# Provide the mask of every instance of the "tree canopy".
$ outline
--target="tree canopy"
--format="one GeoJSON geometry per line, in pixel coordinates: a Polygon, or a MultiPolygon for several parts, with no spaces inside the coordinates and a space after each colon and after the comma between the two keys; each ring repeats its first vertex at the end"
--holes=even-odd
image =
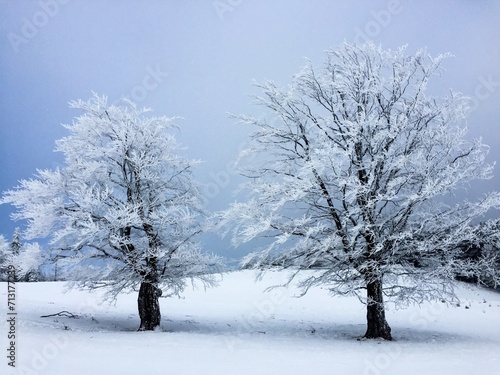
{"type": "Polygon", "coordinates": [[[62,265],[81,286],[90,288],[107,287],[111,298],[121,291],[139,290],[139,308],[142,329],[154,329],[160,322],[158,299],[160,295],[179,295],[186,285],[186,278],[200,278],[208,287],[217,283],[213,275],[221,263],[219,258],[201,252],[195,237],[201,230],[200,218],[202,214],[199,189],[192,176],[192,169],[198,162],[180,157],[180,147],[172,133],[175,128],[172,118],[145,116],[149,110],[137,108],[133,102],[125,99],[124,106],[108,105],[106,98],[94,95],[89,101],[72,101],[69,106],[83,112],[72,124],[65,126],[70,134],[56,142],[56,151],[64,153],[64,167],[56,170],[39,170],[36,178],[21,181],[19,187],[4,194],[2,203],[12,203],[18,209],[13,218],[27,220],[26,238],[50,237],[52,259],[62,265]]]}
{"type": "Polygon", "coordinates": [[[256,85],[262,94],[254,96],[256,104],[266,109],[266,117],[235,116],[243,123],[253,125],[252,146],[243,152],[240,162],[242,173],[251,179],[244,186],[249,196],[218,216],[224,234],[231,233],[235,245],[261,237],[268,238],[268,246],[246,258],[246,263],[258,268],[277,266],[299,270],[316,268],[320,270],[300,282],[304,292],[316,285],[326,286],[333,294],[355,294],[367,304],[368,327],[366,337],[392,338],[384,313],[384,296],[398,303],[420,302],[432,298],[453,299],[452,280],[457,273],[479,274],[480,268],[493,263],[490,257],[473,264],[462,258],[458,244],[476,241],[472,223],[490,209],[499,207],[500,195],[495,192],[473,201],[455,202],[453,195],[474,180],[490,179],[494,167],[486,163],[488,147],[480,141],[467,138],[465,122],[470,100],[454,90],[441,99],[428,94],[428,82],[440,73],[442,61],[449,55],[433,57],[423,50],[407,55],[405,47],[395,50],[384,50],[370,43],[361,46],[346,44],[328,51],[322,69],[315,69],[310,62],[294,77],[290,85],[282,87],[271,81],[256,85]],[[253,156],[252,163],[245,164],[246,156],[253,156]]]}

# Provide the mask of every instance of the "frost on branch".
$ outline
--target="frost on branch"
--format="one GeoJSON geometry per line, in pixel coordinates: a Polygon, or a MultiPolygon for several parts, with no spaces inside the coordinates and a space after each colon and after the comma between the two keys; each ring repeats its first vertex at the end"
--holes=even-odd
{"type": "Polygon", "coordinates": [[[17,278],[21,281],[39,281],[42,277],[41,268],[44,263],[44,258],[41,247],[38,243],[24,243],[18,254],[11,254],[9,258],[9,262],[16,267],[17,278]]]}
{"type": "Polygon", "coordinates": [[[43,280],[42,269],[45,259],[43,255],[41,247],[38,243],[22,243],[20,229],[16,228],[14,232],[10,243],[7,243],[3,236],[0,236],[0,280],[5,281],[9,280],[12,281],[30,282],[43,280]]]}
{"type": "MultiPolygon", "coordinates": [[[[368,305],[368,337],[392,338],[384,314],[384,296],[395,302],[405,304],[435,298],[454,299],[452,281],[456,274],[478,272],[464,257],[459,244],[473,243],[476,237],[472,222],[490,209],[499,207],[500,197],[496,192],[472,201],[453,202],[453,196],[472,181],[492,178],[492,166],[484,163],[489,148],[480,141],[467,138],[464,122],[470,101],[459,93],[451,92],[444,98],[435,98],[426,93],[427,82],[439,73],[441,64],[447,55],[432,57],[424,49],[408,56],[404,48],[385,51],[371,44],[360,46],[346,44],[327,52],[324,67],[317,71],[310,62],[295,76],[288,87],[280,87],[272,81],[255,85],[261,92],[254,101],[272,115],[272,119],[237,116],[241,121],[254,127],[252,147],[242,153],[240,164],[245,166],[245,157],[256,156],[241,172],[251,180],[245,186],[249,196],[245,203],[236,203],[228,210],[218,215],[223,233],[232,235],[233,243],[238,244],[262,237],[269,239],[267,248],[244,259],[249,264],[259,268],[273,266],[298,269],[318,268],[317,272],[300,283],[304,291],[316,285],[327,286],[333,294],[355,294],[368,305]]],[[[492,257],[483,259],[484,266],[493,264],[492,257]]]]}
{"type": "Polygon", "coordinates": [[[82,112],[71,125],[66,125],[69,135],[56,142],[56,150],[64,154],[65,168],[53,170],[39,170],[36,178],[21,181],[19,188],[4,193],[2,203],[11,203],[18,209],[13,218],[29,220],[25,234],[29,237],[50,237],[52,259],[65,269],[69,277],[80,285],[91,288],[107,287],[111,299],[121,291],[144,290],[149,297],[140,296],[141,329],[153,329],[159,325],[159,307],[157,299],[159,295],[178,295],[185,286],[185,278],[200,278],[208,287],[216,284],[215,272],[219,271],[221,259],[200,252],[195,237],[201,230],[199,219],[202,214],[199,189],[192,177],[192,169],[199,161],[185,159],[177,155],[181,148],[172,133],[175,128],[172,118],[147,116],[149,109],[139,109],[133,102],[126,100],[122,107],[107,104],[107,98],[94,95],[89,101],[72,101],[69,106],[82,112]]]}

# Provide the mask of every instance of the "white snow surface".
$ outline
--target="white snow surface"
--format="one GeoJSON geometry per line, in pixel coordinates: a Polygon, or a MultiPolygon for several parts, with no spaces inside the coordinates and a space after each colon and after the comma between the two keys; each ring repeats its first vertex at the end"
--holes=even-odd
{"type": "MultiPolygon", "coordinates": [[[[1,355],[0,374],[48,374],[52,375],[83,374],[170,374],[174,375],[203,374],[330,374],[406,374],[427,374],[480,375],[500,374],[500,293],[458,283],[457,288],[461,302],[458,307],[436,302],[400,309],[388,306],[387,317],[395,341],[367,340],[361,338],[365,330],[365,308],[356,297],[331,297],[323,288],[312,289],[305,297],[295,298],[298,290],[291,287],[264,291],[268,286],[285,282],[287,274],[283,271],[270,271],[258,282],[254,271],[239,271],[225,274],[218,288],[205,290],[201,287],[186,289],[183,299],[171,298],[161,299],[162,328],[154,332],[136,332],[139,325],[135,294],[121,294],[115,304],[100,304],[101,292],[72,291],[65,293],[65,284],[58,282],[16,284],[17,325],[16,330],[16,369],[11,368],[5,355],[1,355]],[[40,317],[64,311],[75,314],[79,317],[40,317]]],[[[0,330],[3,353],[7,353],[7,286],[2,285],[2,316],[0,330]]]]}

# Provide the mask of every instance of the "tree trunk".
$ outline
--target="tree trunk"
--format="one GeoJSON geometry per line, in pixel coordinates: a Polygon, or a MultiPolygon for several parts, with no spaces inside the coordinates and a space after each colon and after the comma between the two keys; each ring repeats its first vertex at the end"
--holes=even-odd
{"type": "Polygon", "coordinates": [[[160,325],[161,318],[159,300],[160,295],[161,297],[162,291],[155,284],[147,282],[142,282],[140,288],[138,298],[138,307],[140,319],[141,321],[139,331],[153,330],[160,325]]]}
{"type": "Polygon", "coordinates": [[[382,281],[380,277],[375,279],[371,279],[367,284],[367,330],[364,337],[367,338],[382,338],[386,340],[392,340],[391,329],[388,324],[385,317],[385,309],[383,301],[382,281]]]}

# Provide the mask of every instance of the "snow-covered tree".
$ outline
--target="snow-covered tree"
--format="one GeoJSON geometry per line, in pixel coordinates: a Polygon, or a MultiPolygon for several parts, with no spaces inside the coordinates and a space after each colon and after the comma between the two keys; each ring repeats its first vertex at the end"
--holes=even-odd
{"type": "Polygon", "coordinates": [[[10,246],[11,250],[11,253],[14,255],[18,255],[20,251],[22,245],[21,244],[21,237],[20,228],[16,227],[13,234],[10,246]]]}
{"type": "Polygon", "coordinates": [[[9,264],[13,265],[16,269],[16,277],[18,281],[33,282],[41,280],[41,268],[44,262],[42,250],[39,244],[35,242],[36,243],[26,243],[22,245],[17,254],[10,254],[9,258],[9,264]]]}
{"type": "Polygon", "coordinates": [[[480,140],[468,140],[464,122],[468,109],[468,99],[453,91],[443,98],[427,95],[427,82],[440,71],[440,65],[447,55],[431,56],[424,50],[408,55],[404,47],[394,51],[381,49],[370,43],[360,46],[346,44],[327,52],[325,66],[318,71],[309,62],[293,79],[291,85],[282,89],[272,82],[256,84],[263,94],[255,96],[255,101],[273,115],[273,120],[236,115],[240,121],[255,126],[252,147],[241,154],[240,166],[249,154],[254,160],[241,172],[251,179],[245,186],[249,194],[248,201],[233,204],[230,209],[218,215],[223,233],[231,233],[235,246],[259,237],[269,238],[269,245],[246,258],[246,263],[260,269],[274,265],[301,270],[316,267],[321,268],[299,282],[305,294],[312,286],[322,285],[334,294],[357,295],[367,306],[367,329],[364,337],[391,339],[391,330],[385,318],[385,297],[397,303],[420,302],[427,299],[454,299],[453,280],[456,274],[480,275],[480,269],[494,262],[486,257],[476,264],[465,260],[457,244],[475,240],[472,221],[500,203],[499,193],[488,194],[476,202],[452,203],[454,194],[474,180],[489,179],[493,168],[485,163],[488,148],[480,140]]]}
{"type": "Polygon", "coordinates": [[[21,238],[21,230],[17,226],[14,231],[10,245],[10,250],[6,258],[6,262],[15,269],[14,275],[15,275],[14,281],[23,281],[25,282],[40,281],[41,277],[41,270],[44,260],[41,249],[38,243],[22,243],[21,238]]]}
{"type": "Polygon", "coordinates": [[[12,281],[22,281],[21,271],[17,264],[15,260],[19,255],[22,247],[21,238],[21,231],[19,227],[16,227],[13,233],[9,248],[9,253],[7,257],[7,261],[9,265],[15,268],[14,273],[15,276],[12,281]]]}
{"type": "Polygon", "coordinates": [[[9,245],[5,239],[1,234],[0,236],[0,281],[6,281],[7,279],[8,256],[9,252],[9,245]]]}
{"type": "Polygon", "coordinates": [[[214,274],[220,267],[220,258],[200,252],[195,236],[202,230],[198,219],[201,213],[199,189],[193,180],[191,169],[198,163],[179,156],[180,147],[171,132],[174,127],[172,118],[144,116],[148,109],[139,109],[132,101],[124,100],[124,106],[108,105],[105,97],[95,95],[88,101],[71,101],[70,107],[84,111],[67,129],[71,135],[56,141],[56,150],[64,154],[65,168],[53,170],[39,170],[36,178],[21,181],[19,187],[4,193],[2,203],[12,203],[17,209],[13,219],[27,219],[26,238],[50,237],[51,257],[71,275],[67,277],[77,281],[78,286],[90,288],[108,287],[108,297],[113,298],[121,291],[138,290],[138,306],[141,323],[140,330],[152,330],[159,326],[161,320],[159,301],[160,296],[180,295],[190,277],[200,279],[207,287],[217,284],[214,274]]]}
{"type": "Polygon", "coordinates": [[[475,226],[475,240],[462,243],[458,246],[463,250],[462,258],[473,264],[479,262],[481,265],[480,273],[474,272],[468,272],[468,269],[460,270],[456,277],[460,280],[477,283],[478,282],[488,287],[497,289],[500,285],[500,279],[497,277],[500,272],[500,219],[488,221],[475,226]]]}

